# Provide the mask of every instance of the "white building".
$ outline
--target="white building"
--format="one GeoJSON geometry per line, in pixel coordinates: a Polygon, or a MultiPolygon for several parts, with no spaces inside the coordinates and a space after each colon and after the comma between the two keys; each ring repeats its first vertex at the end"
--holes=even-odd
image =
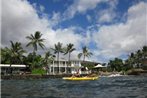
{"type": "MultiPolygon", "coordinates": [[[[57,61],[53,61],[52,64],[51,64],[47,67],[49,68],[48,71],[49,74],[73,74],[79,72],[81,74],[87,74],[90,72],[88,70],[84,68],[85,67],[80,64],[83,62],[83,61],[79,60],[70,60],[70,62],[69,62],[66,60],[61,60],[57,61]],[[82,70],[83,69],[85,70],[82,70]]],[[[87,61],[85,61],[85,62],[89,62],[87,61]]]]}
{"type": "Polygon", "coordinates": [[[0,73],[3,74],[10,74],[11,72],[9,71],[14,70],[12,71],[14,75],[15,74],[19,74],[19,73],[27,71],[27,69],[30,67],[27,65],[21,65],[11,64],[13,65],[7,64],[0,64],[0,73]]]}
{"type": "Polygon", "coordinates": [[[81,75],[81,70],[82,66],[81,65],[81,61],[77,60],[72,60],[69,62],[66,60],[61,60],[59,61],[53,61],[52,64],[51,64],[48,66],[49,70],[49,74],[73,74],[77,72],[78,70],[81,75]]]}

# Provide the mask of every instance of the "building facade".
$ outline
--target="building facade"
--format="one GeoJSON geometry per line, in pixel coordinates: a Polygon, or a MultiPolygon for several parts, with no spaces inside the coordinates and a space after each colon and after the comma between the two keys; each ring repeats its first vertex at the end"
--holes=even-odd
{"type": "MultiPolygon", "coordinates": [[[[48,66],[48,74],[74,74],[78,72],[80,74],[87,74],[91,73],[91,70],[90,70],[84,66],[83,65],[83,61],[79,60],[70,60],[70,62],[66,60],[60,60],[58,61],[54,61],[49,65],[48,66]]],[[[97,65],[98,63],[88,61],[84,61],[84,63],[92,63],[95,67],[96,63],[97,65]]]]}
{"type": "Polygon", "coordinates": [[[29,66],[27,65],[19,65],[11,64],[13,65],[7,64],[0,64],[1,71],[0,69],[1,73],[1,75],[12,74],[20,74],[28,71],[29,70],[29,66]]]}
{"type": "Polygon", "coordinates": [[[77,72],[79,72],[81,75],[81,70],[82,66],[81,65],[81,61],[77,60],[71,60],[70,62],[66,60],[62,60],[58,61],[53,61],[52,64],[48,65],[48,69],[49,67],[48,72],[50,74],[73,74],[77,72]]]}

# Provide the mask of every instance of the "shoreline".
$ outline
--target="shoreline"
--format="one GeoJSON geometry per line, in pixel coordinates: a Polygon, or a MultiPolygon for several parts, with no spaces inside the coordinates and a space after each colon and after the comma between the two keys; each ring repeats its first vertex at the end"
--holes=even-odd
{"type": "MultiPolygon", "coordinates": [[[[15,80],[30,79],[52,79],[66,77],[70,77],[73,75],[71,74],[63,74],[53,75],[49,75],[41,74],[43,75],[37,74],[24,74],[22,75],[15,74],[11,75],[1,75],[1,79],[6,80],[17,79],[15,80]]],[[[130,70],[124,74],[125,73],[119,72],[101,72],[98,74],[93,74],[95,75],[104,76],[108,76],[117,74],[124,75],[124,76],[127,75],[131,75],[140,76],[144,75],[147,76],[147,70],[137,70],[133,69],[135,70],[130,70]]],[[[79,76],[86,76],[89,74],[82,74],[79,76]]]]}
{"type": "MultiPolygon", "coordinates": [[[[54,75],[46,75],[32,74],[27,74],[25,75],[1,75],[1,79],[8,80],[14,79],[18,80],[25,79],[51,79],[58,78],[67,77],[71,77],[72,75],[73,74],[68,74],[54,75]]],[[[87,76],[87,74],[81,74],[83,75],[79,75],[82,76],[87,76]]]]}

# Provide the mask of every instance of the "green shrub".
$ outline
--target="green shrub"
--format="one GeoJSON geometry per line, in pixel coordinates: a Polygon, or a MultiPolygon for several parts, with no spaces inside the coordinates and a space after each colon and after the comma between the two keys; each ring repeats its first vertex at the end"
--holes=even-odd
{"type": "Polygon", "coordinates": [[[42,74],[40,75],[45,74],[46,74],[46,71],[40,68],[36,68],[38,69],[33,69],[32,72],[32,74],[42,74]]]}

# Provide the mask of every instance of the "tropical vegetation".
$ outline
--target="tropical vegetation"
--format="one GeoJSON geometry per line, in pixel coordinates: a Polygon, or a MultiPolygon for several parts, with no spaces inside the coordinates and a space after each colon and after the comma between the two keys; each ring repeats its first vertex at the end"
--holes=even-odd
{"type": "Polygon", "coordinates": [[[67,47],[65,49],[65,54],[64,52],[65,55],[68,54],[68,60],[70,63],[70,58],[71,52],[72,52],[77,49],[74,48],[74,44],[69,43],[68,45],[67,43],[67,47]]]}
{"type": "Polygon", "coordinates": [[[136,68],[140,69],[138,68],[145,69],[146,71],[147,67],[147,46],[143,46],[143,48],[138,50],[138,51],[130,53],[130,54],[127,59],[123,61],[123,60],[119,58],[115,58],[115,59],[109,61],[108,66],[108,70],[111,71],[126,71],[132,69],[138,69],[136,68]]]}
{"type": "Polygon", "coordinates": [[[92,54],[93,56],[92,51],[91,53],[85,45],[82,49],[82,53],[79,53],[78,56],[79,60],[83,55],[83,60],[84,62],[86,57],[90,57],[92,54]]]}
{"type": "MultiPolygon", "coordinates": [[[[37,53],[38,47],[41,47],[43,50],[45,47],[44,43],[45,39],[42,38],[42,36],[41,32],[37,31],[33,34],[35,35],[31,34],[31,35],[26,37],[27,40],[29,41],[27,45],[26,44],[26,48],[30,46],[33,48],[32,52],[27,52],[27,51],[23,49],[22,45],[20,42],[16,42],[10,41],[10,47],[7,47],[1,48],[1,64],[10,64],[10,68],[12,64],[22,64],[29,65],[29,69],[30,69],[32,73],[37,74],[35,73],[39,73],[43,74],[48,72],[47,71],[49,68],[50,63],[52,63],[55,59],[59,62],[60,56],[62,52],[64,54],[62,55],[67,55],[68,59],[68,60],[70,63],[71,53],[77,49],[75,47],[74,49],[74,44],[70,43],[68,44],[64,47],[62,43],[59,42],[54,45],[54,48],[47,49],[44,54],[41,55],[37,53]]],[[[147,69],[147,46],[143,46],[142,49],[139,50],[135,52],[130,53],[127,59],[125,60],[123,60],[119,58],[115,58],[109,61],[108,64],[107,71],[126,71],[131,69],[138,68],[147,69]]],[[[90,52],[87,46],[83,46],[85,47],[82,47],[82,52],[77,55],[80,60],[82,56],[83,65],[84,64],[87,67],[91,69],[91,68],[95,66],[91,64],[93,63],[88,63],[85,61],[86,57],[90,57],[93,55],[92,52],[90,52]]],[[[61,69],[58,69],[58,73],[59,71],[61,69]]],[[[12,74],[12,70],[10,70],[11,72],[12,74]]],[[[59,63],[58,64],[59,67],[59,63]]]]}
{"type": "Polygon", "coordinates": [[[58,67],[58,73],[60,73],[59,64],[60,53],[63,53],[62,43],[58,42],[58,43],[54,45],[54,48],[50,48],[54,51],[54,54],[57,54],[58,67]]]}

